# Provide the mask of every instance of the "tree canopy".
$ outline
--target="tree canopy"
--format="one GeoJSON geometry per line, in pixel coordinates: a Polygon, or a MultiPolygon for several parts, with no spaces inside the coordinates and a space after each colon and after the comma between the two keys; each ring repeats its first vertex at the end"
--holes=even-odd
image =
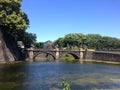
{"type": "Polygon", "coordinates": [[[59,48],[64,48],[75,49],[77,46],[77,49],[82,48],[86,48],[100,50],[111,50],[120,49],[120,39],[112,37],[106,36],[102,36],[98,34],[89,34],[85,35],[81,33],[72,33],[68,34],[61,38],[58,38],[58,39],[54,41],[54,45],[58,45],[59,48]]]}
{"type": "Polygon", "coordinates": [[[29,24],[29,21],[27,16],[21,9],[21,1],[23,0],[0,0],[0,27],[1,27],[3,32],[7,33],[14,36],[18,33],[22,32],[22,31],[26,30],[29,24]]]}
{"type": "Polygon", "coordinates": [[[18,39],[16,40],[21,41],[23,41],[24,45],[28,48],[32,46],[30,45],[34,45],[36,42],[36,34],[25,32],[21,33],[20,32],[18,39]]]}
{"type": "MultiPolygon", "coordinates": [[[[9,61],[20,60],[24,58],[25,59],[24,57],[26,56],[24,52],[19,48],[18,49],[17,40],[21,38],[23,42],[24,40],[24,38],[28,36],[26,35],[34,36],[25,32],[25,31],[28,27],[29,25],[29,21],[27,16],[21,9],[21,1],[23,0],[0,0],[0,29],[1,37],[0,37],[2,44],[1,42],[0,46],[5,47],[0,49],[0,50],[4,55],[2,57],[4,62],[5,61],[9,61]]],[[[31,38],[30,36],[29,38],[31,38]]]]}

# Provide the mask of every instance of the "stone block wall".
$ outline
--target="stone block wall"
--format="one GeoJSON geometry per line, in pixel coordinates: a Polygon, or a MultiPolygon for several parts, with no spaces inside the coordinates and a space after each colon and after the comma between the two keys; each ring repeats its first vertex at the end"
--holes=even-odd
{"type": "Polygon", "coordinates": [[[112,52],[107,52],[93,51],[86,51],[84,58],[85,59],[99,60],[109,61],[116,62],[120,62],[120,53],[116,52],[118,53],[112,52]]]}
{"type": "Polygon", "coordinates": [[[84,54],[84,58],[82,59],[93,59],[93,51],[85,51],[84,54]]]}

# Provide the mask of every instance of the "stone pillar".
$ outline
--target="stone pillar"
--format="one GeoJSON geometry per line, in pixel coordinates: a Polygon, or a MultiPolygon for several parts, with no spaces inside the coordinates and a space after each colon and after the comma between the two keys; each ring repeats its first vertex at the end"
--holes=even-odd
{"type": "Polygon", "coordinates": [[[56,60],[59,60],[59,48],[56,48],[56,60]]]}
{"type": "Polygon", "coordinates": [[[84,54],[83,51],[80,50],[80,59],[83,59],[84,54]]]}
{"type": "Polygon", "coordinates": [[[84,51],[86,50],[83,49],[81,49],[79,50],[80,54],[80,59],[83,59],[84,57],[84,51]]]}
{"type": "Polygon", "coordinates": [[[83,63],[84,59],[83,61],[84,57],[84,54],[85,50],[81,49],[79,50],[80,54],[80,63],[83,63]]]}
{"type": "Polygon", "coordinates": [[[28,57],[29,61],[33,61],[33,55],[34,57],[33,51],[33,47],[32,47],[28,49],[28,57]]]}

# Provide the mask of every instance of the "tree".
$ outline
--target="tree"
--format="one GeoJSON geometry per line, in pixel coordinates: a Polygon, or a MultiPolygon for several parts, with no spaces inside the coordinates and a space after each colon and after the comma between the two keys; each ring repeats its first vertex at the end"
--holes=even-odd
{"type": "Polygon", "coordinates": [[[29,21],[26,14],[20,9],[21,7],[21,0],[0,0],[0,26],[2,30],[2,32],[9,34],[15,37],[19,32],[20,34],[20,31],[22,31],[26,30],[29,24],[29,21]]]}
{"type": "Polygon", "coordinates": [[[71,33],[66,35],[65,35],[64,39],[66,47],[69,46],[73,46],[75,43],[76,39],[75,34],[71,33]]]}
{"type": "Polygon", "coordinates": [[[29,22],[27,15],[21,10],[21,1],[23,0],[0,0],[0,31],[1,35],[0,39],[2,43],[0,43],[0,46],[5,48],[0,48],[0,53],[3,53],[3,57],[2,55],[3,60],[1,61],[12,61],[20,59],[20,57],[22,57],[20,53],[21,53],[17,46],[17,41],[16,41],[22,33],[24,33],[27,28],[28,28],[29,22]]]}
{"type": "Polygon", "coordinates": [[[35,48],[43,48],[44,44],[44,42],[35,42],[34,44],[35,48]]]}
{"type": "Polygon", "coordinates": [[[25,32],[21,34],[20,34],[18,38],[19,41],[23,41],[24,45],[28,48],[31,47],[32,44],[33,46],[36,41],[36,34],[25,32]]]}
{"type": "Polygon", "coordinates": [[[66,35],[62,38],[59,38],[54,42],[56,46],[57,44],[59,48],[67,47],[68,49],[72,49],[76,47],[79,48],[81,45],[82,47],[85,40],[85,38],[86,38],[84,34],[80,33],[71,33],[66,35]]]}
{"type": "Polygon", "coordinates": [[[102,37],[101,35],[97,34],[87,34],[86,37],[87,43],[89,48],[98,49],[99,49],[100,45],[100,42],[102,41],[100,41],[102,37]]]}
{"type": "Polygon", "coordinates": [[[45,42],[43,46],[44,50],[47,51],[54,49],[53,48],[53,42],[49,40],[45,42]]]}
{"type": "Polygon", "coordinates": [[[65,48],[64,39],[65,38],[58,38],[58,39],[54,41],[54,46],[60,48],[61,50],[64,46],[65,48]]]}
{"type": "Polygon", "coordinates": [[[85,48],[100,50],[112,50],[114,49],[119,50],[120,48],[120,39],[114,38],[115,37],[102,36],[98,34],[89,34],[85,35],[81,33],[71,33],[66,35],[62,38],[58,38],[54,43],[60,47],[58,48],[63,47],[61,48],[67,47],[69,49],[77,49],[81,47],[82,48],[87,49],[85,48]]]}

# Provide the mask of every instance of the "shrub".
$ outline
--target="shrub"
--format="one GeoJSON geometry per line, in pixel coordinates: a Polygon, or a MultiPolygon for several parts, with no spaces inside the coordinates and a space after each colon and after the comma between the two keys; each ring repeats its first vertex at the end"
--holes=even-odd
{"type": "Polygon", "coordinates": [[[73,56],[69,54],[66,54],[64,55],[59,59],[63,62],[75,62],[75,60],[73,56]]]}
{"type": "Polygon", "coordinates": [[[70,90],[70,84],[63,79],[62,80],[61,84],[63,88],[63,90],[70,90]]]}

